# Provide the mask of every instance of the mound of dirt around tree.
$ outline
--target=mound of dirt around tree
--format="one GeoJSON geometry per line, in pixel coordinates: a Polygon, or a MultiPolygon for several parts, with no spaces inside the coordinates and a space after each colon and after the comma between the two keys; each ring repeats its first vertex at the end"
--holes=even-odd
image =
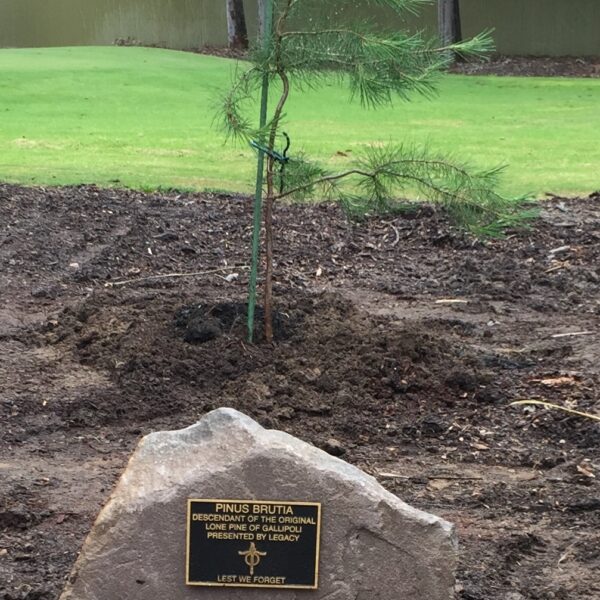
{"type": "MultiPolygon", "coordinates": [[[[179,295],[161,295],[160,301],[153,293],[125,293],[107,289],[62,312],[53,326],[39,338],[38,343],[54,346],[60,354],[71,355],[80,365],[92,366],[106,375],[101,386],[74,402],[59,400],[54,405],[54,412],[71,425],[109,424],[126,418],[141,421],[184,412],[205,412],[221,404],[247,411],[275,428],[299,415],[331,418],[327,427],[316,422],[309,435],[317,443],[323,443],[327,435],[341,438],[348,445],[399,435],[439,435],[450,425],[444,414],[468,392],[473,403],[492,403],[500,398],[492,373],[484,364],[484,357],[458,341],[450,344],[432,324],[422,327],[368,314],[338,294],[303,295],[286,304],[280,304],[276,321],[277,345],[245,345],[245,305],[238,302],[205,303],[181,306],[179,295]]],[[[30,405],[27,412],[46,410],[39,404],[30,405]]]]}

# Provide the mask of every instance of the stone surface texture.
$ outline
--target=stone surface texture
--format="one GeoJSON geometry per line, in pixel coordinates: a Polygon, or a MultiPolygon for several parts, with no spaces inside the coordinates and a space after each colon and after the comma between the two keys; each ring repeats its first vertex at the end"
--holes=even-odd
{"type": "Polygon", "coordinates": [[[142,439],[106,506],[100,513],[78,559],[60,600],[182,600],[192,599],[223,600],[291,600],[310,597],[315,600],[451,600],[453,593],[457,549],[452,524],[409,506],[380,486],[375,479],[353,466],[283,432],[265,429],[248,417],[232,409],[220,409],[207,414],[198,424],[180,431],[153,433],[142,439]],[[319,590],[296,590],[187,587],[185,581],[186,504],[188,498],[211,498],[322,502],[322,530],[319,590]]]}

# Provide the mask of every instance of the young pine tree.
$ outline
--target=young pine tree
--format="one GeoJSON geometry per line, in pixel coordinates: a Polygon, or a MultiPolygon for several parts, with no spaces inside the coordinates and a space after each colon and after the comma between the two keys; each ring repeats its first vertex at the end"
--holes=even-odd
{"type": "MultiPolygon", "coordinates": [[[[351,212],[385,211],[393,209],[398,199],[415,192],[432,201],[441,203],[460,224],[472,229],[494,228],[513,217],[514,204],[495,192],[500,169],[473,172],[465,166],[421,148],[400,144],[366,149],[349,169],[340,173],[334,173],[299,154],[290,158],[276,148],[288,138],[282,131],[285,107],[291,92],[304,86],[316,87],[337,78],[349,88],[350,95],[364,106],[374,108],[389,104],[396,98],[407,100],[412,93],[434,94],[436,78],[456,57],[480,57],[492,49],[491,38],[485,33],[469,40],[443,46],[419,33],[388,30],[364,20],[354,24],[339,19],[340,2],[317,0],[262,0],[265,12],[262,16],[264,38],[251,51],[250,66],[239,71],[231,88],[223,98],[221,113],[228,136],[249,141],[259,152],[257,203],[260,207],[264,159],[266,159],[266,185],[264,190],[265,270],[264,308],[266,341],[272,341],[273,209],[275,201],[289,197],[324,197],[337,199],[351,212]],[[264,100],[260,126],[256,127],[245,111],[262,87],[264,100]],[[276,101],[269,116],[265,110],[269,83],[279,81],[276,101]]],[[[382,7],[399,14],[416,12],[431,0],[356,0],[350,4],[382,7]]],[[[249,328],[252,337],[256,278],[250,287],[249,328]]],[[[255,256],[259,246],[255,238],[255,256]]]]}

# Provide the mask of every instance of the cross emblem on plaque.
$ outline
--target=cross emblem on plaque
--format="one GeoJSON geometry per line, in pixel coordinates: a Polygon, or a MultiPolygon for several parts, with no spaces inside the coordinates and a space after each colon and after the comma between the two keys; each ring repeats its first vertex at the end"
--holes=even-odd
{"type": "Polygon", "coordinates": [[[268,552],[262,552],[258,551],[254,542],[252,542],[249,549],[246,551],[240,551],[237,553],[241,556],[244,556],[245,563],[247,564],[250,570],[250,575],[253,576],[254,574],[254,569],[260,562],[262,557],[266,556],[268,552]]]}

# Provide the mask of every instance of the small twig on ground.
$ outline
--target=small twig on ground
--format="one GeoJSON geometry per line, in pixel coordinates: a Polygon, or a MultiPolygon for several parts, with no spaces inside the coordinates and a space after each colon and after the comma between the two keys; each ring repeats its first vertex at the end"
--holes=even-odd
{"type": "Polygon", "coordinates": [[[550,268],[545,271],[546,274],[551,273],[556,271],[561,270],[568,267],[568,265],[566,264],[561,264],[550,268]]]}
{"type": "Polygon", "coordinates": [[[576,332],[557,334],[552,335],[551,337],[555,339],[570,337],[583,336],[592,335],[596,332],[590,331],[579,331],[581,332],[576,332]]]}
{"type": "Polygon", "coordinates": [[[419,480],[423,479],[430,480],[442,480],[465,481],[476,481],[483,480],[483,476],[465,476],[443,475],[444,474],[436,475],[419,475],[407,476],[389,472],[377,472],[378,476],[384,479],[399,479],[412,481],[413,480],[419,480]]]}
{"type": "Polygon", "coordinates": [[[468,304],[469,300],[465,299],[453,298],[446,298],[442,299],[435,300],[435,304],[468,304]]]}
{"type": "Polygon", "coordinates": [[[161,274],[114,282],[105,283],[105,287],[119,287],[130,284],[156,279],[179,278],[203,276],[212,274],[216,274],[224,271],[247,270],[251,267],[247,265],[240,265],[236,266],[232,266],[198,272],[161,274]]]}

